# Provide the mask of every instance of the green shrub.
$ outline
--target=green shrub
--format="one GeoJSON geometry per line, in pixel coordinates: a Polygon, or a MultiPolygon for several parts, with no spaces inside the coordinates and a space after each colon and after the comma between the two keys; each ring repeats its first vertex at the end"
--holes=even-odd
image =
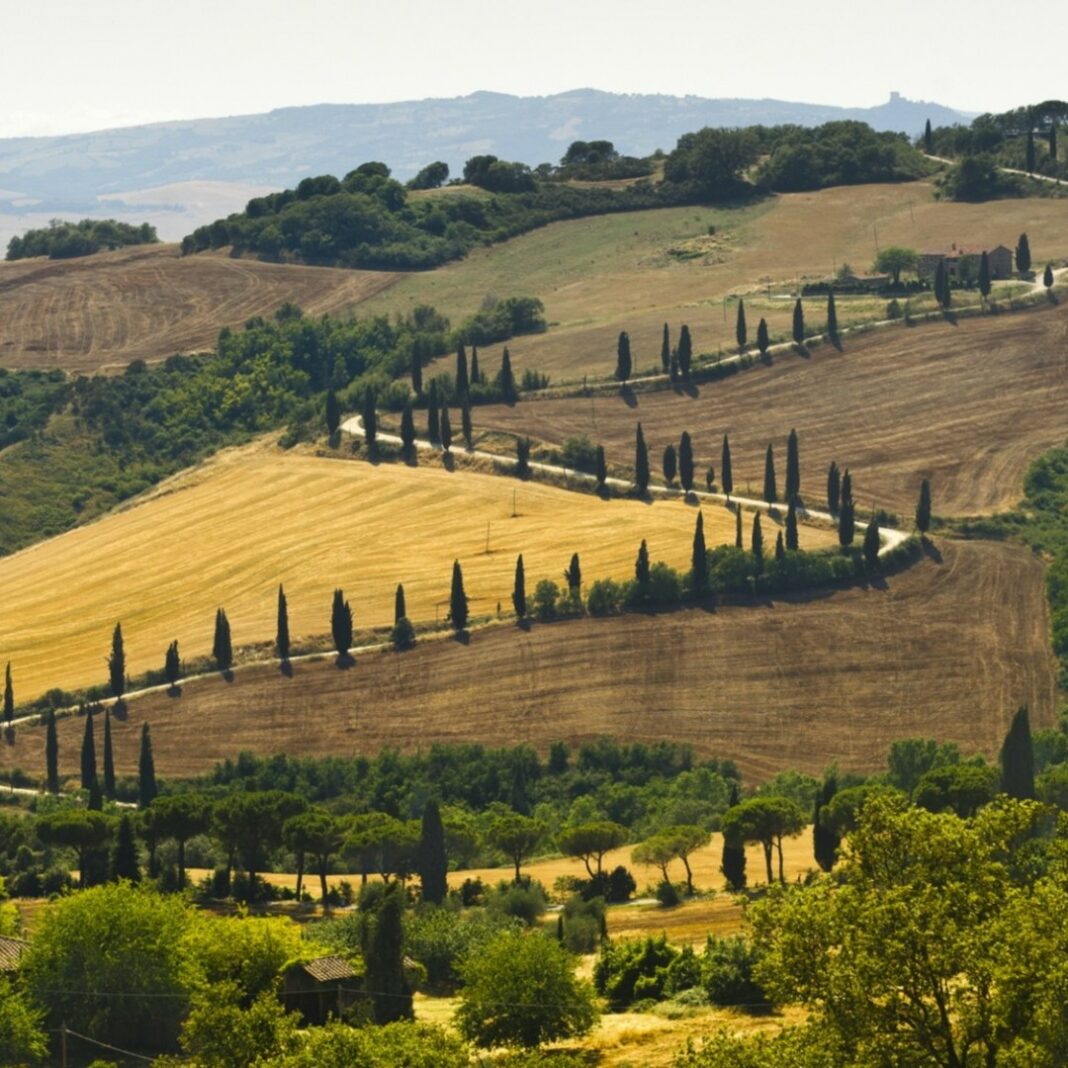
{"type": "Polygon", "coordinates": [[[593,472],[596,465],[596,447],[585,434],[577,437],[570,437],[564,443],[561,454],[563,466],[575,470],[593,472]]]}
{"type": "Polygon", "coordinates": [[[490,911],[501,915],[518,919],[529,926],[533,926],[546,911],[547,901],[544,889],[539,881],[528,880],[519,884],[502,882],[486,895],[486,904],[490,911]]]}
{"type": "Polygon", "coordinates": [[[446,907],[424,905],[407,915],[405,922],[405,953],[425,968],[427,981],[432,987],[455,983],[459,980],[459,965],[466,955],[477,952],[504,931],[516,929],[520,924],[516,919],[500,912],[483,910],[466,910],[458,912],[446,907]]]}
{"type": "Polygon", "coordinates": [[[709,1002],[720,1005],[751,1005],[767,1002],[766,993],[753,977],[754,969],[761,957],[753,944],[743,936],[720,937],[709,934],[701,962],[702,980],[709,1002]]]}
{"type": "Polygon", "coordinates": [[[542,579],[536,585],[533,597],[534,613],[536,619],[545,622],[555,619],[557,615],[557,604],[560,593],[558,586],[550,579],[542,579]]]}
{"type": "Polygon", "coordinates": [[[665,935],[635,939],[620,939],[603,943],[594,970],[594,984],[598,993],[604,996],[614,1011],[622,1010],[640,998],[661,998],[668,967],[678,955],[678,951],[668,944],[665,935]]]}
{"type": "Polygon", "coordinates": [[[586,608],[590,615],[601,617],[617,614],[622,610],[624,602],[628,597],[628,592],[626,586],[611,579],[598,579],[591,584],[587,597],[586,608]]]}

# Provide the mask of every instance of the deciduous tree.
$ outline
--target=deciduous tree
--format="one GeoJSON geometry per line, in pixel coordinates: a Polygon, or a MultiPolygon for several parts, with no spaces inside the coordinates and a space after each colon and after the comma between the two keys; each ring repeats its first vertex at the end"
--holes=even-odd
{"type": "Polygon", "coordinates": [[[603,859],[606,853],[621,846],[627,841],[628,833],[626,828],[611,821],[600,820],[564,828],[557,836],[557,846],[564,855],[577,858],[582,860],[591,879],[601,878],[603,867],[603,859]]]}
{"type": "Polygon", "coordinates": [[[890,274],[892,282],[895,286],[899,284],[902,272],[915,270],[919,260],[918,254],[914,249],[897,246],[887,246],[878,252],[875,262],[875,267],[877,271],[890,274]]]}

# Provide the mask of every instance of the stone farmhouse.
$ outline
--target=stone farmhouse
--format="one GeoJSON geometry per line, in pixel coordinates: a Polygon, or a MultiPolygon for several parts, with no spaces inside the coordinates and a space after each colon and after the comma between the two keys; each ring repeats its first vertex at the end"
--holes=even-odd
{"type": "Polygon", "coordinates": [[[965,247],[954,244],[948,249],[924,251],[920,253],[916,272],[922,280],[933,280],[940,262],[944,262],[949,281],[974,280],[978,279],[980,263],[983,252],[987,253],[991,279],[998,280],[1011,278],[1013,271],[1013,251],[1003,245],[985,249],[978,247],[965,247]]]}

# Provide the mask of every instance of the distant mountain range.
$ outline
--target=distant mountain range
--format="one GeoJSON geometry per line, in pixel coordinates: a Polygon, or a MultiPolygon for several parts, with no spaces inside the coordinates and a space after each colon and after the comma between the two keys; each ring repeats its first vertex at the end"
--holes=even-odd
{"type": "Polygon", "coordinates": [[[239,209],[250,195],[295,184],[303,176],[325,173],[341,175],[370,158],[385,161],[399,179],[407,179],[428,162],[444,159],[455,176],[469,156],[486,153],[531,164],[558,160],[573,139],[609,139],[626,154],[645,155],[659,147],[669,151],[681,134],[707,126],[793,123],[810,126],[837,119],[858,119],[877,129],[919,134],[929,117],[935,126],[969,120],[969,115],[938,104],[910,101],[893,92],[886,103],[872,108],[845,108],[770,100],[628,95],[582,89],[544,97],[519,97],[482,91],[460,98],[379,104],[321,105],[278,109],[265,114],[169,122],[64,136],[0,139],[0,217],[0,236],[13,230],[17,218],[32,226],[48,216],[111,216],[155,220],[163,237],[175,237],[225,212],[239,209]]]}

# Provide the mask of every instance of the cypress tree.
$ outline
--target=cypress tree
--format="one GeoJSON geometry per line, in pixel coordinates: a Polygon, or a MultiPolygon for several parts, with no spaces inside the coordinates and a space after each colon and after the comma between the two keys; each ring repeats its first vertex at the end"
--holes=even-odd
{"type": "Polygon", "coordinates": [[[638,496],[644,496],[647,491],[650,479],[648,453],[640,421],[637,426],[636,435],[635,478],[635,488],[638,496]]]}
{"type": "Polygon", "coordinates": [[[877,518],[872,517],[867,526],[863,542],[863,553],[866,566],[869,572],[874,572],[878,567],[878,563],[880,544],[880,528],[877,518]]]}
{"type": "Polygon", "coordinates": [[[933,154],[933,137],[930,119],[928,118],[926,121],[924,133],[924,152],[929,155],[933,154]]]}
{"type": "Polygon", "coordinates": [[[421,395],[423,386],[422,375],[422,345],[416,340],[412,345],[411,368],[411,379],[413,391],[417,397],[421,395]]]}
{"type": "Polygon", "coordinates": [[[81,788],[88,790],[97,782],[97,769],[92,711],[85,715],[85,729],[81,752],[81,788]]]}
{"type": "Polygon", "coordinates": [[[45,754],[46,758],[46,781],[48,793],[58,794],[59,790],[58,753],[58,741],[54,709],[50,708],[47,713],[45,754]]]}
{"type": "Polygon", "coordinates": [[[502,396],[506,403],[514,403],[517,398],[517,393],[514,376],[511,365],[509,350],[506,346],[503,350],[501,367],[498,379],[498,386],[502,396]]]}
{"type": "Polygon", "coordinates": [[[440,442],[440,406],[437,379],[432,379],[429,387],[427,403],[428,435],[430,441],[436,444],[440,442]]]}
{"type": "Polygon", "coordinates": [[[763,499],[770,504],[776,503],[778,499],[777,490],[777,484],[774,464],[773,447],[769,442],[766,451],[764,476],[763,499]]]}
{"type": "Polygon", "coordinates": [[[838,323],[833,289],[828,293],[827,314],[827,333],[833,343],[838,341],[838,323]]]}
{"type": "Polygon", "coordinates": [[[372,389],[368,387],[363,393],[362,402],[362,416],[364,432],[364,437],[369,454],[374,455],[376,450],[377,440],[377,427],[376,398],[372,389]]]}
{"type": "Polygon", "coordinates": [[[841,482],[840,499],[840,503],[839,507],[843,506],[847,503],[852,506],[854,503],[852,489],[852,479],[848,469],[845,472],[841,482]]]}
{"type": "Polygon", "coordinates": [[[786,555],[786,551],[782,532],[781,530],[777,532],[775,551],[775,557],[776,561],[783,561],[786,555]]]}
{"type": "Polygon", "coordinates": [[[769,346],[769,336],[767,324],[765,319],[761,318],[758,324],[757,335],[757,345],[761,356],[766,356],[769,346]]]}
{"type": "Polygon", "coordinates": [[[1026,233],[1021,233],[1016,248],[1015,256],[1018,272],[1023,273],[1030,271],[1032,263],[1028,237],[1026,233]]]}
{"type": "Polygon", "coordinates": [[[124,813],[119,820],[115,846],[111,858],[111,879],[115,881],[122,879],[135,883],[140,882],[141,874],[132,822],[129,813],[124,813]]]}
{"type": "Polygon", "coordinates": [[[410,399],[405,404],[401,417],[400,434],[404,451],[407,456],[411,456],[416,436],[413,411],[410,399]]]}
{"type": "Polygon", "coordinates": [[[681,436],[678,454],[678,467],[680,483],[685,493],[689,494],[693,488],[694,480],[694,461],[692,443],[689,433],[684,431],[681,436]]]}
{"type": "Polygon", "coordinates": [[[521,553],[516,559],[514,583],[512,598],[513,607],[518,620],[522,621],[526,615],[525,575],[523,557],[521,553]]]}
{"type": "Polygon", "coordinates": [[[421,894],[424,901],[439,905],[443,902],[447,893],[447,860],[444,831],[439,808],[435,800],[431,799],[426,802],[423,815],[420,840],[418,850],[418,872],[421,883],[421,894]]]}
{"type": "Polygon", "coordinates": [[[455,394],[458,399],[463,397],[469,391],[469,382],[467,357],[464,345],[461,342],[458,348],[457,355],[457,362],[455,388],[455,394]]]}
{"type": "Polygon", "coordinates": [[[1025,705],[1020,707],[1014,716],[1000,752],[1000,761],[1002,773],[1001,782],[1001,791],[1010,797],[1018,799],[1033,799],[1035,795],[1033,743],[1030,729],[1028,707],[1025,705]]]}
{"type": "Polygon", "coordinates": [[[788,506],[785,524],[785,548],[790,551],[797,551],[799,548],[799,535],[795,502],[791,501],[788,506]]]}
{"type": "Polygon", "coordinates": [[[754,558],[755,570],[758,575],[763,571],[764,556],[763,538],[759,511],[754,516],[751,534],[751,550],[754,558]]]}
{"type": "Polygon", "coordinates": [[[14,703],[12,673],[11,662],[9,661],[6,666],[3,711],[4,722],[10,727],[14,717],[14,703]]]}
{"type": "Polygon", "coordinates": [[[628,332],[622,331],[619,336],[617,343],[617,363],[614,377],[624,385],[632,373],[632,362],[628,332]]]}
{"type": "Polygon", "coordinates": [[[596,454],[595,459],[596,483],[599,488],[604,488],[607,477],[607,473],[605,451],[603,445],[598,444],[596,448],[596,454]]]}
{"type": "Polygon", "coordinates": [[[944,309],[949,306],[948,291],[948,279],[944,259],[940,259],[938,263],[936,270],[934,282],[934,294],[939,305],[944,309]]]}
{"type": "Polygon", "coordinates": [[[799,346],[803,344],[805,331],[804,316],[803,308],[801,299],[797,297],[793,312],[792,332],[794,342],[799,346]]]}
{"type": "Polygon", "coordinates": [[[577,594],[581,588],[581,570],[579,554],[576,551],[571,557],[568,568],[564,571],[564,577],[570,592],[577,594]]]}
{"type": "Polygon", "coordinates": [[[530,473],[529,458],[531,443],[529,439],[520,437],[516,439],[516,452],[517,456],[516,467],[516,474],[520,477],[524,477],[530,473]]]}
{"type": "Polygon", "coordinates": [[[689,378],[692,363],[692,342],[688,325],[683,324],[681,328],[677,352],[678,367],[684,377],[689,378]]]}
{"type": "Polygon", "coordinates": [[[1051,119],[1048,134],[1049,156],[1055,163],[1058,157],[1057,136],[1057,129],[1056,122],[1051,119]]]}
{"type": "MultiPolygon", "coordinates": [[[[721,871],[725,878],[728,889],[734,892],[739,892],[745,889],[746,883],[746,858],[744,842],[732,842],[728,837],[724,835],[721,859],[721,871]]],[[[732,781],[728,806],[728,810],[736,806],[740,800],[737,783],[732,781]]]]}
{"type": "Polygon", "coordinates": [[[1027,133],[1025,166],[1028,174],[1034,174],[1036,163],[1036,155],[1034,135],[1033,129],[1029,129],[1027,133]]]}
{"type": "Polygon", "coordinates": [[[325,418],[328,434],[332,436],[338,431],[340,424],[340,406],[334,389],[330,388],[327,392],[325,406],[325,418]]]}
{"type": "Polygon", "coordinates": [[[737,505],[735,508],[736,523],[735,542],[735,547],[739,549],[743,548],[742,512],[741,505],[737,505]]]}
{"type": "Polygon", "coordinates": [[[441,410],[441,414],[439,424],[442,448],[445,453],[449,453],[452,441],[451,423],[447,406],[443,405],[441,410]]]}
{"type": "Polygon", "coordinates": [[[165,656],[164,675],[170,688],[174,691],[181,675],[181,665],[177,639],[168,644],[165,656]]]}
{"type": "Polygon", "coordinates": [[[694,597],[700,599],[706,597],[709,591],[709,576],[706,543],[703,528],[703,514],[699,511],[697,516],[693,541],[691,561],[691,590],[694,597]]]}
{"type": "Polygon", "coordinates": [[[216,614],[213,644],[213,657],[216,663],[218,670],[225,673],[232,667],[233,661],[232,643],[230,626],[224,610],[220,607],[216,614]]]}
{"type": "Polygon", "coordinates": [[[786,498],[788,502],[796,502],[800,500],[800,474],[798,437],[795,429],[791,429],[788,439],[786,477],[786,498]]]}
{"type": "Polygon", "coordinates": [[[670,487],[673,483],[678,469],[676,449],[670,444],[665,447],[662,460],[663,472],[665,480],[670,487]]]}
{"type": "Polygon", "coordinates": [[[931,520],[931,497],[929,481],[925,478],[921,484],[915,516],[915,526],[922,536],[926,534],[930,528],[931,520]]]}
{"type": "Polygon", "coordinates": [[[278,659],[283,663],[288,662],[290,657],[290,642],[287,601],[283,587],[280,583],[278,590],[276,640],[275,646],[278,659]]]}
{"type": "Polygon", "coordinates": [[[109,800],[115,797],[116,785],[110,717],[110,709],[105,709],[103,751],[103,773],[104,779],[103,788],[104,794],[109,800]]]}
{"type": "Polygon", "coordinates": [[[661,357],[662,370],[666,373],[670,368],[671,354],[669,328],[668,324],[664,322],[662,334],[661,357]]]}
{"type": "Polygon", "coordinates": [[[342,589],[338,588],[334,590],[331,615],[331,631],[334,645],[340,661],[348,661],[353,635],[353,617],[350,605],[344,598],[342,589]]]}
{"type": "Polygon", "coordinates": [[[855,534],[855,528],[854,505],[852,501],[843,499],[838,515],[838,538],[842,548],[847,548],[852,544],[855,534]]]}
{"type": "Polygon", "coordinates": [[[744,300],[740,298],[738,304],[736,323],[736,339],[739,350],[744,350],[747,343],[747,328],[744,304],[744,300]]]}
{"type": "Polygon", "coordinates": [[[102,811],[103,807],[103,796],[98,780],[94,779],[88,791],[87,809],[91,811],[102,811]]]}
{"type": "Polygon", "coordinates": [[[820,789],[817,793],[814,805],[813,824],[813,849],[814,857],[821,870],[827,872],[831,871],[836,860],[840,841],[838,836],[826,821],[825,809],[837,792],[837,780],[833,774],[828,774],[824,779],[820,789]]]}
{"type": "Polygon", "coordinates": [[[108,659],[109,683],[112,694],[117,699],[121,699],[125,691],[126,678],[124,646],[121,624],[116,623],[113,633],[111,654],[108,659]]]}
{"type": "Polygon", "coordinates": [[[362,949],[365,967],[366,986],[370,993],[373,1022],[382,1025],[403,1019],[413,1019],[411,988],[406,977],[403,964],[403,923],[404,901],[399,884],[391,884],[386,889],[372,922],[365,925],[362,949]]]}
{"type": "Polygon", "coordinates": [[[1043,276],[1043,284],[1048,293],[1051,290],[1054,283],[1054,275],[1051,263],[1047,263],[1043,276]]]}
{"type": "Polygon", "coordinates": [[[473,434],[470,399],[469,395],[465,392],[463,399],[461,410],[461,420],[462,434],[465,445],[468,450],[472,449],[473,441],[473,434]]]}
{"type": "Polygon", "coordinates": [[[471,385],[478,385],[481,381],[481,372],[479,366],[477,345],[472,345],[471,361],[470,366],[470,381],[471,385]]]}
{"type": "Polygon", "coordinates": [[[406,618],[406,602],[404,588],[402,584],[398,584],[396,588],[395,595],[394,624],[398,624],[402,619],[406,618]]]}
{"type": "Polygon", "coordinates": [[[840,501],[840,475],[836,462],[832,461],[828,470],[827,483],[827,497],[828,509],[833,516],[838,513],[840,501]]]}
{"type": "Polygon", "coordinates": [[[143,809],[149,806],[158,794],[149,725],[145,723],[142,727],[139,760],[139,807],[143,809]]]}
{"type": "Polygon", "coordinates": [[[984,250],[981,255],[978,282],[980,292],[983,300],[988,299],[992,288],[988,253],[984,250]]]}
{"type": "Polygon", "coordinates": [[[464,590],[462,570],[457,559],[453,565],[450,599],[450,620],[455,631],[460,634],[465,630],[468,619],[468,602],[464,590]]]}
{"type": "Polygon", "coordinates": [[[724,434],[721,457],[721,471],[723,488],[728,501],[733,491],[733,480],[732,471],[731,452],[728,435],[724,434]]]}
{"type": "Polygon", "coordinates": [[[647,589],[650,578],[650,566],[647,542],[643,539],[640,546],[635,566],[635,578],[638,585],[642,590],[647,589]]]}

